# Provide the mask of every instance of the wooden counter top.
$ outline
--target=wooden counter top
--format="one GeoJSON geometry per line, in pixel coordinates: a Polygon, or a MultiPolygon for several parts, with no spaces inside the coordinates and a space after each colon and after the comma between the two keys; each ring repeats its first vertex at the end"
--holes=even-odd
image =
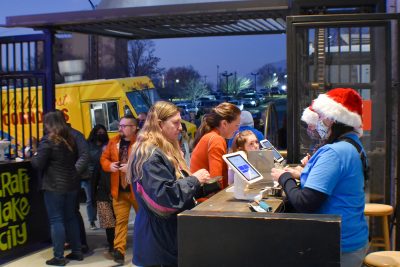
{"type": "MultiPolygon", "coordinates": [[[[209,211],[232,212],[253,212],[249,208],[248,202],[249,203],[252,201],[242,200],[238,200],[234,198],[233,192],[227,192],[227,190],[233,190],[229,187],[221,191],[216,194],[206,201],[200,204],[191,210],[198,211],[209,211]]],[[[267,198],[269,199],[262,199],[272,207],[274,212],[281,206],[283,201],[278,198],[267,198]]]]}

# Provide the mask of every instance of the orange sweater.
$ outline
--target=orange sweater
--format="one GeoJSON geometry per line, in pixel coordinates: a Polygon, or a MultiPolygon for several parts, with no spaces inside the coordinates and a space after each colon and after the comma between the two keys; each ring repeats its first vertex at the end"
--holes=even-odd
{"type": "Polygon", "coordinates": [[[191,156],[190,169],[192,173],[200,169],[204,168],[210,172],[210,177],[223,176],[223,179],[219,181],[220,185],[223,189],[228,185],[227,180],[228,174],[227,170],[227,166],[222,157],[223,155],[227,153],[227,147],[226,140],[220,135],[218,130],[216,128],[210,132],[204,135],[200,140],[194,149],[191,156]]]}

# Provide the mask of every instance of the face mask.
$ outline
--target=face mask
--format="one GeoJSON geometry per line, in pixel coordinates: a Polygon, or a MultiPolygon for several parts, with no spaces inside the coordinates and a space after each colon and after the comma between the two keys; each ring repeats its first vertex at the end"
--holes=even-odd
{"type": "Polygon", "coordinates": [[[328,136],[329,127],[324,124],[322,120],[318,120],[316,127],[316,130],[323,141],[324,140],[328,138],[327,134],[328,136]]]}
{"type": "Polygon", "coordinates": [[[307,128],[307,134],[311,140],[320,140],[321,138],[319,134],[316,129],[311,129],[307,128]]]}
{"type": "Polygon", "coordinates": [[[107,134],[98,134],[97,137],[98,141],[102,143],[106,143],[108,141],[108,137],[107,134]]]}
{"type": "Polygon", "coordinates": [[[145,120],[140,120],[139,119],[138,124],[139,129],[142,129],[145,122],[145,120]]]}

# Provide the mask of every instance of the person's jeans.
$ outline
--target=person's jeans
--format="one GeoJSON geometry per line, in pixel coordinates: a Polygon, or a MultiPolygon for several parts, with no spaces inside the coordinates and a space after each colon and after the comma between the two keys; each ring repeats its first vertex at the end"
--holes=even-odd
{"type": "Polygon", "coordinates": [[[363,263],[363,261],[368,250],[369,244],[367,243],[364,247],[356,251],[352,252],[345,253],[341,253],[341,267],[361,267],[363,263]]]}
{"type": "Polygon", "coordinates": [[[64,258],[64,245],[67,235],[71,246],[72,252],[80,254],[81,252],[81,243],[79,233],[79,229],[78,220],[75,207],[76,205],[78,191],[63,193],[48,191],[44,191],[44,200],[50,224],[50,231],[53,244],[53,249],[54,257],[59,258],[64,258]]]}
{"type": "Polygon", "coordinates": [[[81,180],[81,188],[84,189],[86,197],[86,204],[88,219],[91,225],[94,221],[96,221],[96,210],[93,204],[92,195],[92,190],[90,180],[81,180]]]}

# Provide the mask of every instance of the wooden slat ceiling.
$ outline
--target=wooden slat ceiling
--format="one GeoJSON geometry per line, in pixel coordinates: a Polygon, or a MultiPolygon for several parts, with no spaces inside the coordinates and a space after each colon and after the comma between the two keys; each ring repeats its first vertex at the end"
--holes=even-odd
{"type": "Polygon", "coordinates": [[[108,9],[89,11],[70,12],[46,14],[7,17],[5,27],[25,27],[37,29],[47,29],[58,32],[72,32],[107,36],[131,39],[151,39],[185,37],[222,36],[231,35],[266,34],[286,33],[286,19],[289,11],[287,1],[279,0],[266,1],[252,0],[248,1],[237,1],[157,6],[108,9]]]}

